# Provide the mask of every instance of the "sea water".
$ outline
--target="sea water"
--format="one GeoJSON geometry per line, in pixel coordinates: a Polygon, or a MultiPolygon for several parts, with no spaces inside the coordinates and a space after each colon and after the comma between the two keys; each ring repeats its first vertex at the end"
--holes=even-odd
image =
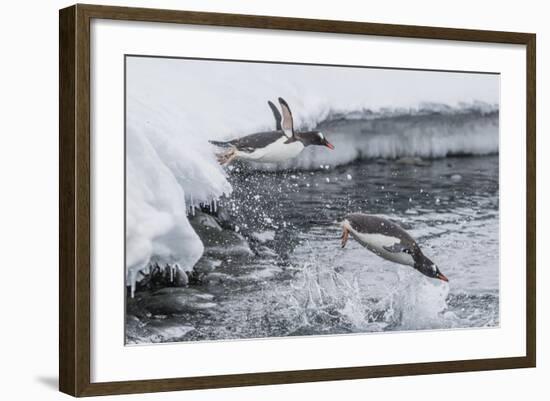
{"type": "MultiPolygon", "coordinates": [[[[192,327],[183,334],[160,336],[163,341],[211,340],[412,330],[493,327],[499,325],[499,268],[498,155],[471,157],[450,157],[424,161],[416,159],[358,161],[350,164],[336,167],[325,165],[314,170],[300,171],[268,172],[239,168],[228,176],[234,190],[231,196],[220,200],[218,207],[230,213],[228,219],[256,245],[254,257],[221,256],[219,268],[197,288],[210,296],[210,307],[175,316],[153,316],[145,319],[145,324],[161,319],[163,327],[192,327]],[[349,212],[362,212],[384,216],[402,225],[419,243],[423,251],[449,279],[449,283],[425,277],[409,266],[399,265],[382,259],[362,247],[351,238],[343,250],[340,245],[340,221],[349,212]]],[[[152,341],[135,333],[130,342],[152,341]]]]}

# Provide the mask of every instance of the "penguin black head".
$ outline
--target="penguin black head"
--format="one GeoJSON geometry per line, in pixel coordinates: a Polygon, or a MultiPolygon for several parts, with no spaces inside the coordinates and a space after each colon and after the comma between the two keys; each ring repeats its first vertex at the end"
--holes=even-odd
{"type": "Polygon", "coordinates": [[[448,279],[430,259],[422,255],[420,259],[414,263],[414,268],[416,269],[421,273],[431,278],[436,278],[443,281],[448,282],[448,279]]]}
{"type": "Polygon", "coordinates": [[[325,146],[332,150],[335,148],[325,137],[321,131],[309,131],[305,132],[301,132],[296,134],[299,140],[306,146],[314,145],[321,146],[325,146]]]}

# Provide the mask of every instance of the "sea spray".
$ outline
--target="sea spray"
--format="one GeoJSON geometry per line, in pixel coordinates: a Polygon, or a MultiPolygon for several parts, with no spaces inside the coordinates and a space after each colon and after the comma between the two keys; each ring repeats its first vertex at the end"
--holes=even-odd
{"type": "Polygon", "coordinates": [[[380,306],[385,305],[385,318],[387,323],[392,326],[392,330],[409,330],[432,329],[450,327],[453,322],[444,318],[444,313],[447,308],[447,299],[449,292],[449,285],[440,281],[424,277],[417,272],[411,270],[406,276],[406,279],[399,280],[395,289],[384,298],[380,300],[380,306]]]}
{"type": "MultiPolygon", "coordinates": [[[[347,325],[349,332],[369,332],[387,330],[415,330],[453,327],[459,323],[459,319],[452,313],[445,313],[447,309],[447,298],[449,294],[449,284],[426,277],[407,266],[393,265],[393,274],[388,275],[394,279],[377,282],[378,291],[369,294],[369,288],[363,288],[355,274],[338,265],[337,260],[342,258],[336,254],[329,257],[316,255],[310,248],[311,252],[306,262],[302,267],[293,286],[292,297],[301,308],[307,322],[324,321],[337,318],[341,324],[347,325]]],[[[364,271],[369,268],[364,266],[364,271]]]]}

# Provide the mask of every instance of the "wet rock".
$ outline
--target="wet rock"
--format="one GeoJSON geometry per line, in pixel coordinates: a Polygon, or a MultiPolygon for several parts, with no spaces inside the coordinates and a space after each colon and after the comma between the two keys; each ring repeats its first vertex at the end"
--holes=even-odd
{"type": "Polygon", "coordinates": [[[220,206],[219,205],[216,214],[217,220],[221,227],[227,229],[231,229],[233,225],[233,222],[230,214],[227,208],[220,206]]]}
{"type": "Polygon", "coordinates": [[[223,231],[220,225],[214,216],[208,214],[203,212],[196,212],[194,216],[190,220],[191,224],[195,229],[199,229],[207,231],[211,229],[218,231],[223,231]]]}
{"type": "Polygon", "coordinates": [[[228,256],[243,257],[252,256],[253,253],[247,241],[243,236],[232,231],[224,230],[214,237],[210,237],[207,241],[203,242],[205,246],[205,254],[214,257],[224,257],[228,256]]]}
{"type": "Polygon", "coordinates": [[[207,275],[203,278],[203,282],[211,284],[218,284],[233,283],[239,281],[236,278],[228,274],[218,272],[214,272],[207,275]]]}
{"type": "Polygon", "coordinates": [[[248,244],[243,238],[242,241],[237,243],[234,243],[228,246],[226,242],[223,246],[209,247],[206,252],[208,255],[218,257],[231,256],[240,257],[244,257],[253,256],[253,253],[248,244]]]}
{"type": "Polygon", "coordinates": [[[174,285],[181,287],[187,286],[189,282],[189,279],[187,274],[179,265],[175,265],[174,270],[172,274],[172,281],[174,285]]]}
{"type": "Polygon", "coordinates": [[[151,296],[172,295],[184,295],[190,298],[194,298],[210,300],[214,298],[214,295],[192,288],[183,288],[167,287],[158,290],[152,293],[151,296]]]}
{"type": "Polygon", "coordinates": [[[168,286],[187,286],[189,282],[189,278],[187,272],[182,267],[177,264],[160,264],[155,262],[149,265],[149,267],[141,271],[142,278],[136,283],[136,291],[152,290],[168,286]]]}
{"type": "Polygon", "coordinates": [[[151,299],[151,300],[145,307],[148,311],[154,315],[178,315],[188,313],[194,313],[203,310],[210,309],[218,305],[210,302],[194,302],[178,297],[175,298],[171,297],[156,297],[151,299]]]}
{"type": "Polygon", "coordinates": [[[222,265],[222,261],[221,260],[209,258],[210,257],[202,257],[197,263],[194,267],[192,272],[190,276],[190,283],[196,285],[205,283],[205,277],[213,272],[222,265]]]}
{"type": "Polygon", "coordinates": [[[278,257],[278,254],[272,249],[266,246],[259,246],[257,250],[258,255],[262,256],[263,257],[267,257],[274,258],[278,257]]]}
{"type": "Polygon", "coordinates": [[[140,293],[136,293],[134,298],[128,297],[126,299],[126,314],[127,318],[126,322],[127,326],[129,324],[133,326],[139,323],[139,319],[147,317],[148,313],[150,316],[150,313],[142,308],[139,301],[144,295],[143,291],[140,293]]]}
{"type": "Polygon", "coordinates": [[[138,317],[134,315],[126,313],[125,324],[125,329],[128,334],[128,332],[132,333],[136,333],[140,330],[143,325],[138,317]]]}
{"type": "Polygon", "coordinates": [[[203,274],[207,274],[212,272],[222,264],[222,261],[219,260],[206,257],[202,257],[195,265],[193,269],[196,273],[203,274]]]}
{"type": "Polygon", "coordinates": [[[189,221],[199,236],[205,247],[205,254],[209,256],[218,257],[232,256],[243,257],[252,256],[253,253],[246,239],[241,235],[231,230],[222,229],[214,217],[202,212],[199,212],[189,221]]]}
{"type": "Polygon", "coordinates": [[[192,313],[210,309],[216,307],[216,303],[212,302],[214,296],[194,289],[185,288],[167,287],[154,292],[151,296],[144,297],[138,301],[141,308],[147,311],[153,315],[177,315],[187,313],[192,313]]]}

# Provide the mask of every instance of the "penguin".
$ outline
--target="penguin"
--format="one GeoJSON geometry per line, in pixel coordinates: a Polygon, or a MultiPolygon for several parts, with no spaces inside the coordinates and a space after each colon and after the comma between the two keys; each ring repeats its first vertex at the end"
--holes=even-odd
{"type": "Polygon", "coordinates": [[[348,240],[350,234],[354,238],[363,246],[377,255],[387,260],[397,263],[411,266],[425,276],[448,282],[449,280],[429,258],[424,255],[416,241],[403,229],[398,225],[384,218],[360,213],[353,213],[346,215],[341,225],[343,229],[341,246],[344,248],[348,240]]]}
{"type": "Polygon", "coordinates": [[[217,155],[220,164],[226,165],[237,159],[265,163],[277,163],[286,161],[299,155],[305,147],[313,145],[329,147],[332,151],[335,147],[327,140],[322,132],[318,131],[295,132],[294,127],[293,118],[290,108],[284,99],[278,98],[282,111],[282,115],[273,103],[269,100],[268,104],[272,111],[276,122],[276,130],[251,134],[243,137],[228,141],[208,141],[213,145],[228,149],[217,155]]]}

